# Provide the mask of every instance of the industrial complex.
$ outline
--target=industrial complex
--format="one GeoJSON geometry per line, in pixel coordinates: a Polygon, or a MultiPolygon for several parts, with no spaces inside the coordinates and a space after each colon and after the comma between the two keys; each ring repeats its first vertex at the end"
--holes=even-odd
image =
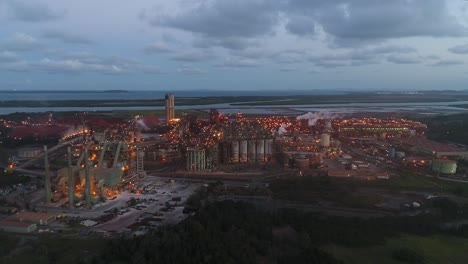
{"type": "MultiPolygon", "coordinates": [[[[427,126],[420,122],[395,117],[381,118],[342,116],[332,117],[318,113],[308,113],[298,116],[275,116],[263,114],[241,114],[225,115],[216,109],[200,111],[200,115],[189,114],[175,115],[175,96],[167,93],[165,100],[164,123],[155,115],[139,115],[133,118],[97,117],[88,113],[77,114],[70,118],[56,118],[51,114],[33,123],[30,118],[23,120],[3,120],[3,125],[11,131],[3,140],[14,146],[18,146],[8,165],[7,170],[35,176],[37,180],[34,186],[21,186],[21,206],[0,219],[0,229],[13,232],[33,232],[61,217],[78,218],[90,228],[106,230],[116,230],[132,226],[145,214],[160,219],[158,209],[170,213],[171,204],[175,201],[175,208],[185,201],[198,184],[176,184],[174,178],[195,181],[214,180],[261,183],[272,176],[305,177],[323,176],[366,180],[383,180],[391,178],[395,171],[409,171],[415,174],[438,177],[455,177],[459,174],[458,161],[468,159],[468,150],[463,147],[435,142],[426,138],[427,126]],[[31,135],[23,133],[29,129],[36,132],[31,135]],[[162,204],[158,199],[170,199],[162,204]],[[180,196],[171,195],[180,192],[180,196]],[[120,216],[129,213],[128,217],[120,216]]],[[[176,209],[170,221],[181,221],[182,209],[176,209]]],[[[20,196],[6,192],[5,196],[15,199],[20,196]]]]}

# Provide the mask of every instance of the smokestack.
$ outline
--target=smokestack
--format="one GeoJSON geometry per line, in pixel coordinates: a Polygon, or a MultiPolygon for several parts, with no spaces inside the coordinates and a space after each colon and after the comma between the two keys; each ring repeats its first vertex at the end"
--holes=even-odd
{"type": "Polygon", "coordinates": [[[84,154],[84,158],[85,164],[84,163],[85,173],[85,194],[86,202],[87,206],[91,207],[91,189],[90,191],[91,186],[91,182],[89,168],[88,152],[88,148],[86,147],[84,154]]]}
{"type": "Polygon", "coordinates": [[[68,169],[68,188],[69,206],[71,208],[73,208],[74,200],[74,184],[72,172],[72,163],[70,147],[67,147],[68,169]]]}
{"type": "Polygon", "coordinates": [[[48,150],[46,145],[44,145],[44,158],[45,176],[45,184],[46,200],[46,204],[49,204],[51,200],[51,187],[50,172],[48,158],[48,150]]]}

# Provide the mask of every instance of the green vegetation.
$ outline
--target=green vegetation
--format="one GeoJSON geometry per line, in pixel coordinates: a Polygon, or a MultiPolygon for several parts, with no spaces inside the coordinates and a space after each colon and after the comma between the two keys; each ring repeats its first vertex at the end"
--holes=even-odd
{"type": "Polygon", "coordinates": [[[468,131],[468,115],[464,114],[455,114],[456,115],[433,116],[435,117],[420,118],[419,121],[426,123],[428,126],[428,137],[433,140],[449,142],[456,142],[464,144],[468,144],[468,138],[466,135],[466,131],[468,131]]]}
{"type": "Polygon", "coordinates": [[[37,237],[26,235],[18,235],[2,233],[0,236],[0,264],[6,263],[26,264],[35,263],[39,264],[60,263],[68,263],[72,264],[77,263],[92,263],[92,259],[105,248],[105,241],[98,239],[80,239],[78,238],[70,239],[54,236],[37,237]]]}
{"type": "Polygon", "coordinates": [[[385,244],[381,245],[362,248],[347,247],[332,245],[324,247],[325,250],[337,258],[343,261],[347,264],[371,264],[375,263],[386,264],[417,263],[433,264],[446,263],[465,263],[468,258],[468,252],[466,249],[468,246],[468,239],[439,235],[426,237],[407,235],[387,240],[385,244]]]}

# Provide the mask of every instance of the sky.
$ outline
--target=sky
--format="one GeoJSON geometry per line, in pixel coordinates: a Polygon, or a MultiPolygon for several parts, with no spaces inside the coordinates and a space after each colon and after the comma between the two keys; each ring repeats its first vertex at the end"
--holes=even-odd
{"type": "Polygon", "coordinates": [[[103,90],[114,89],[137,90],[195,90],[200,89],[223,90],[391,90],[468,89],[468,0],[214,0],[85,0],[75,1],[53,0],[0,0],[0,90],[103,90]]]}

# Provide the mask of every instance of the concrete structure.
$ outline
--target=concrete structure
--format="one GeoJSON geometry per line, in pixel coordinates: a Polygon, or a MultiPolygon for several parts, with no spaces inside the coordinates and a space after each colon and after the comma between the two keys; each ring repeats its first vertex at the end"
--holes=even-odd
{"type": "Polygon", "coordinates": [[[206,154],[204,149],[190,148],[187,149],[186,169],[189,171],[201,171],[206,170],[206,154]]]}
{"type": "Polygon", "coordinates": [[[35,158],[39,156],[42,152],[43,151],[42,147],[38,146],[39,147],[28,147],[18,148],[17,151],[17,155],[16,155],[18,159],[26,159],[35,158]]]}
{"type": "Polygon", "coordinates": [[[432,170],[439,173],[446,174],[454,174],[456,173],[457,165],[456,161],[450,160],[441,159],[437,159],[432,161],[432,170]]]}
{"type": "Polygon", "coordinates": [[[47,225],[52,222],[56,219],[57,215],[52,213],[36,212],[22,211],[17,213],[6,218],[5,220],[16,221],[28,223],[32,223],[40,225],[47,225]]]}
{"type": "Polygon", "coordinates": [[[171,120],[175,118],[175,110],[174,99],[174,95],[169,93],[165,95],[165,112],[166,124],[168,124],[171,120]]]}
{"type": "Polygon", "coordinates": [[[51,195],[52,197],[51,189],[50,170],[49,166],[48,157],[47,146],[44,146],[44,159],[45,177],[45,199],[46,197],[45,203],[48,204],[51,202],[51,195]]]}
{"type": "Polygon", "coordinates": [[[6,219],[2,219],[1,221],[0,219],[0,230],[4,231],[4,232],[25,233],[29,233],[33,232],[38,229],[37,228],[37,224],[33,223],[23,222],[15,220],[6,219]]]}

